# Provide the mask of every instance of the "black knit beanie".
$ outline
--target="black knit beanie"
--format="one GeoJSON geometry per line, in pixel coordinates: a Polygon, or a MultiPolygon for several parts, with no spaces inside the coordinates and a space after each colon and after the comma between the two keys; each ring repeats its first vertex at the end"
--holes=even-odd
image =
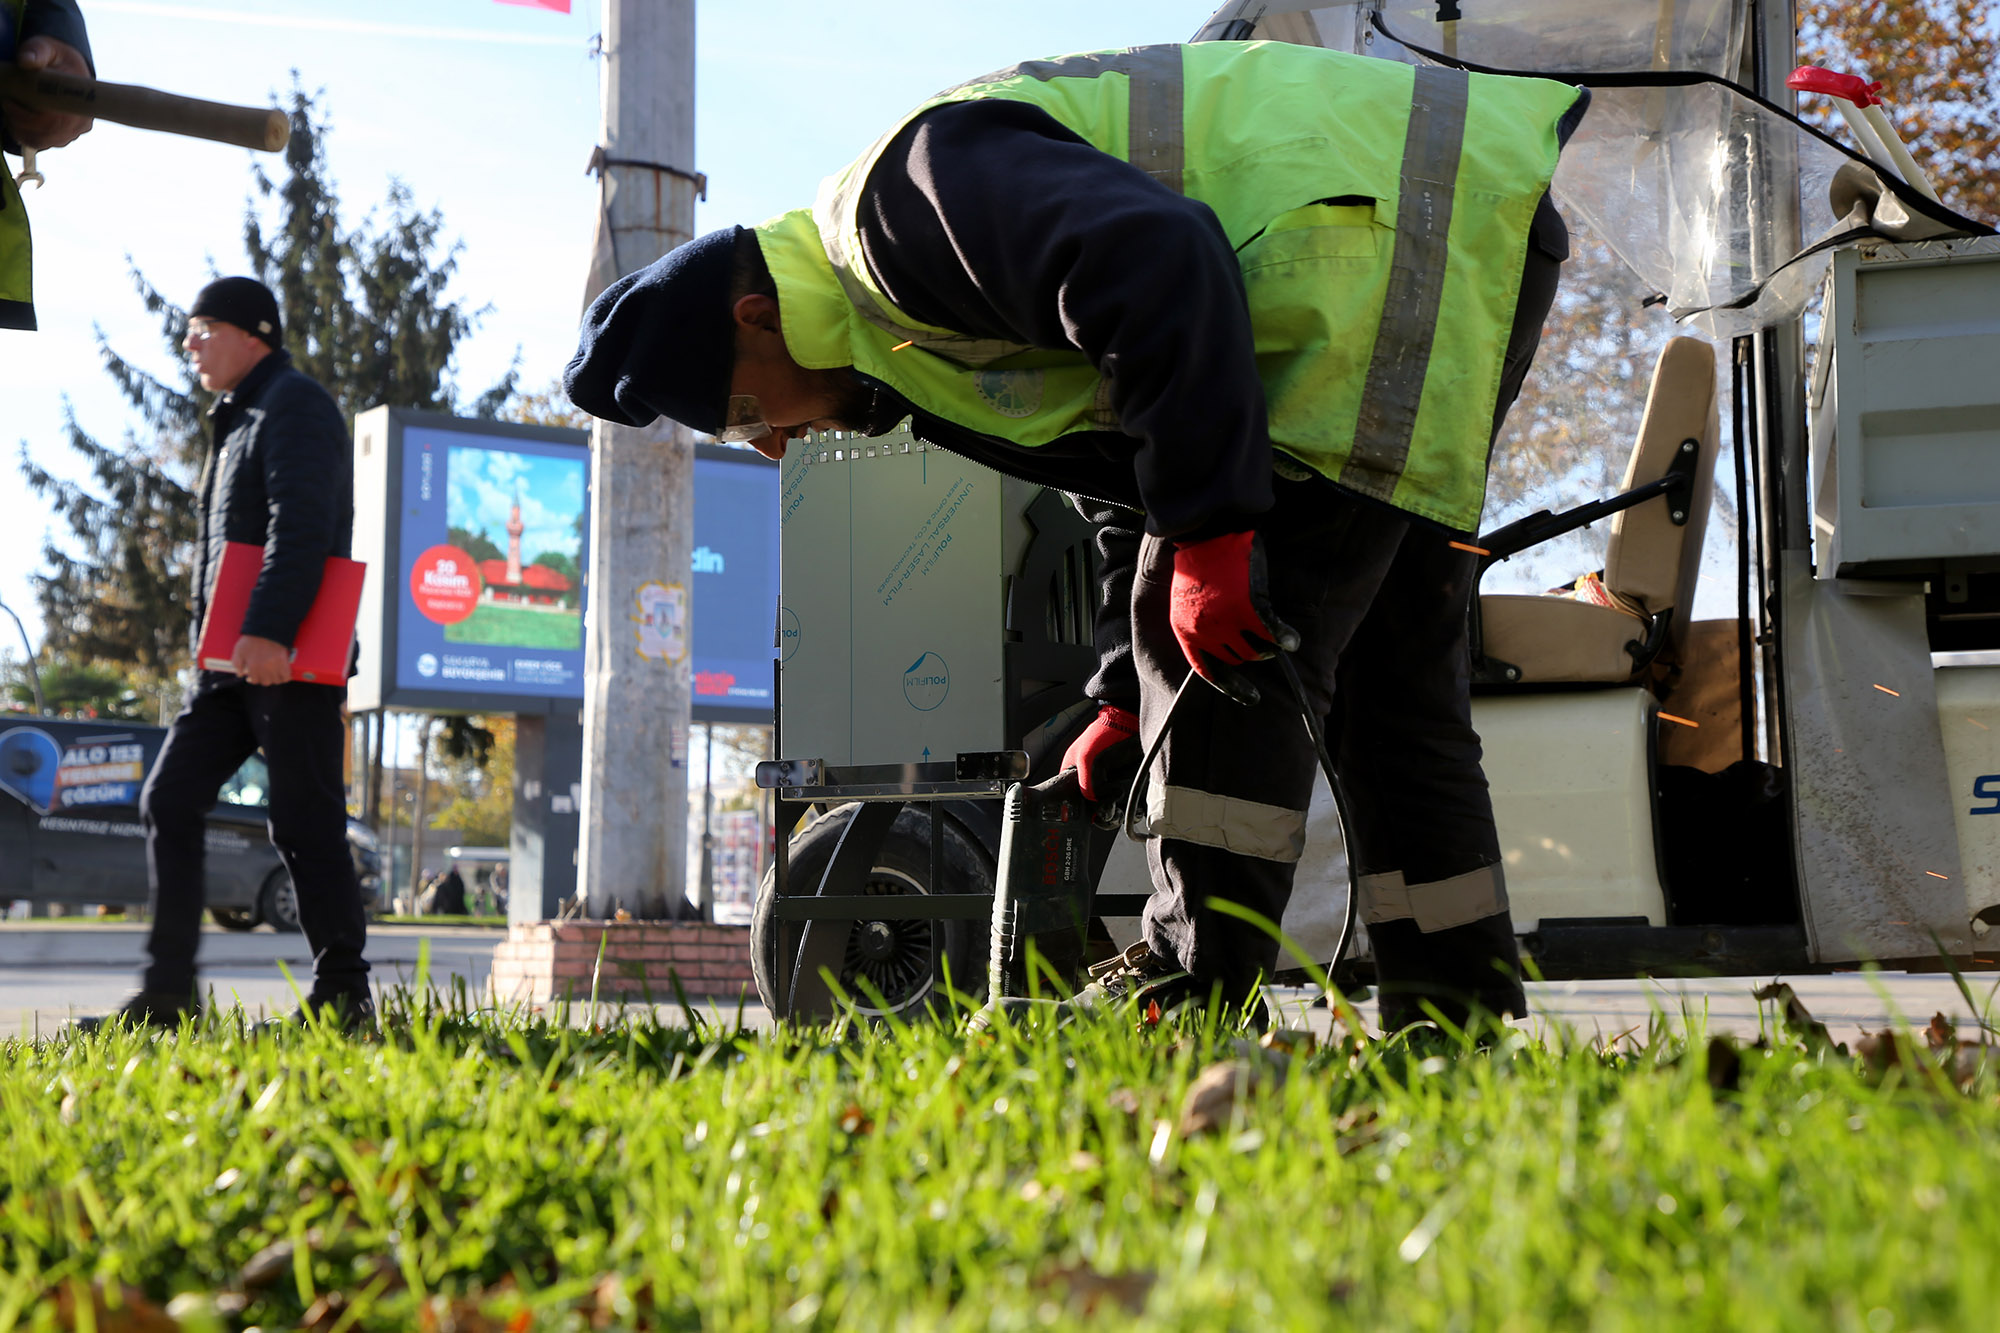
{"type": "Polygon", "coordinates": [[[205,318],[229,323],[261,339],[275,350],[282,346],[282,334],[279,307],[273,294],[264,284],[250,277],[227,277],[212,282],[201,290],[188,312],[189,319],[205,318]]]}
{"type": "Polygon", "coordinates": [[[621,425],[642,426],[663,415],[696,431],[714,435],[722,430],[735,354],[730,300],[740,228],[731,227],[685,243],[646,268],[613,282],[591,305],[583,320],[578,351],[563,373],[564,387],[573,404],[592,415],[621,425]]]}

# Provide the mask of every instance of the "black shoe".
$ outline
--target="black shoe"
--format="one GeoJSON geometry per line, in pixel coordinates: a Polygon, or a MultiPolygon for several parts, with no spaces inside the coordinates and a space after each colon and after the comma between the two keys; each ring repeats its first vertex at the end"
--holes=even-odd
{"type": "Polygon", "coordinates": [[[1410,919],[1369,926],[1370,941],[1375,954],[1381,1024],[1386,1033],[1432,1021],[1431,1008],[1450,1026],[1463,1030],[1472,1024],[1506,1016],[1525,1018],[1529,1011],[1520,979],[1521,965],[1509,915],[1504,912],[1465,924],[1424,934],[1410,919]]]}
{"type": "Polygon", "coordinates": [[[268,1033],[304,1030],[316,1024],[327,1024],[343,1035],[351,1037],[374,1036],[377,1030],[377,1015],[372,997],[364,993],[328,996],[309,995],[299,1009],[281,1018],[271,1019],[257,1025],[257,1031],[268,1033]]]}
{"type": "MultiPolygon", "coordinates": [[[[1136,1009],[1142,1022],[1150,1024],[1174,1015],[1204,1009],[1218,998],[1215,986],[1182,969],[1175,960],[1155,955],[1145,941],[1140,939],[1118,956],[1090,966],[1091,982],[1070,999],[1054,1006],[1067,1019],[1104,1015],[1136,1009]]],[[[1222,996],[1225,1018],[1239,1018],[1259,1033],[1269,1025],[1268,1008],[1261,1000],[1232,1000],[1222,996]]]]}
{"type": "Polygon", "coordinates": [[[1460,993],[1430,992],[1394,992],[1383,988],[1379,998],[1380,1024],[1385,1037],[1404,1031],[1428,1029],[1442,1033],[1447,1028],[1438,1026],[1440,1019],[1446,1027],[1468,1035],[1476,1046],[1486,1047],[1507,1030],[1506,1017],[1524,1017],[1527,1007],[1518,987],[1478,993],[1468,997],[1460,993]]]}
{"type": "Polygon", "coordinates": [[[141,990],[127,1000],[111,1014],[85,1017],[75,1020],[76,1031],[92,1034],[110,1026],[174,1030],[186,1019],[199,1019],[202,1008],[192,992],[141,990]]]}

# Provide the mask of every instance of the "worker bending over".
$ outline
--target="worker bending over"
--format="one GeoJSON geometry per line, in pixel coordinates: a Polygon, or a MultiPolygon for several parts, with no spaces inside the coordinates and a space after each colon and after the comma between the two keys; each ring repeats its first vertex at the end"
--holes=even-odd
{"type": "Polygon", "coordinates": [[[564,383],[576,405],[604,419],[640,426],[660,415],[780,457],[787,441],[819,428],[882,434],[907,416],[917,436],[1001,471],[1077,494],[1100,523],[1106,575],[1094,722],[1066,756],[1095,796],[1092,766],[1134,732],[1153,738],[1189,669],[1260,692],[1252,706],[1197,685],[1171,727],[1146,807],[1152,887],[1141,950],[1106,985],[1112,994],[1244,1001],[1277,961],[1272,938],[1209,904],[1220,897],[1280,920],[1303,846],[1315,755],[1271,650],[1291,645],[1312,706],[1325,716],[1354,821],[1347,834],[1390,1027],[1419,1018],[1426,998],[1452,1017],[1525,1011],[1495,827],[1470,712],[1466,619],[1476,557],[1451,543],[1478,523],[1491,442],[1528,369],[1568,245],[1545,190],[1588,95],[1562,83],[1423,68],[1285,44],[1222,42],[1093,53],[1025,63],[946,91],[919,107],[822,188],[815,208],[696,239],[606,290],[592,306],[564,383]]]}

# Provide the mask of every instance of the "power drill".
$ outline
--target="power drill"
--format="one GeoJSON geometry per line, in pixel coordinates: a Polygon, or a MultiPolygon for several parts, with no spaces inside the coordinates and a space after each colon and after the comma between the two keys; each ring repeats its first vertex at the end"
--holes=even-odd
{"type": "MultiPolygon", "coordinates": [[[[1094,890],[1090,865],[1091,806],[1081,793],[1077,772],[1072,768],[1038,785],[1014,784],[1005,795],[997,890],[992,914],[988,994],[993,1000],[1029,997],[1029,941],[1064,987],[1073,987],[1082,966],[1094,890]]],[[[1060,998],[1049,994],[1046,975],[1040,979],[1045,998],[1060,998]]]]}

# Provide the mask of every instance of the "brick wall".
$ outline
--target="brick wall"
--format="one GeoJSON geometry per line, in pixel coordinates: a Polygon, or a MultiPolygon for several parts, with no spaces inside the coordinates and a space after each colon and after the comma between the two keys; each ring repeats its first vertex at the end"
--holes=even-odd
{"type": "Polygon", "coordinates": [[[642,1000],[649,992],[656,1004],[675,1001],[674,976],[690,996],[717,997],[734,1003],[743,994],[756,1001],[747,928],[695,923],[579,920],[511,925],[507,939],[496,946],[490,984],[498,1003],[545,1003],[566,998],[588,1000],[602,947],[602,967],[596,978],[599,999],[642,1000]]]}

